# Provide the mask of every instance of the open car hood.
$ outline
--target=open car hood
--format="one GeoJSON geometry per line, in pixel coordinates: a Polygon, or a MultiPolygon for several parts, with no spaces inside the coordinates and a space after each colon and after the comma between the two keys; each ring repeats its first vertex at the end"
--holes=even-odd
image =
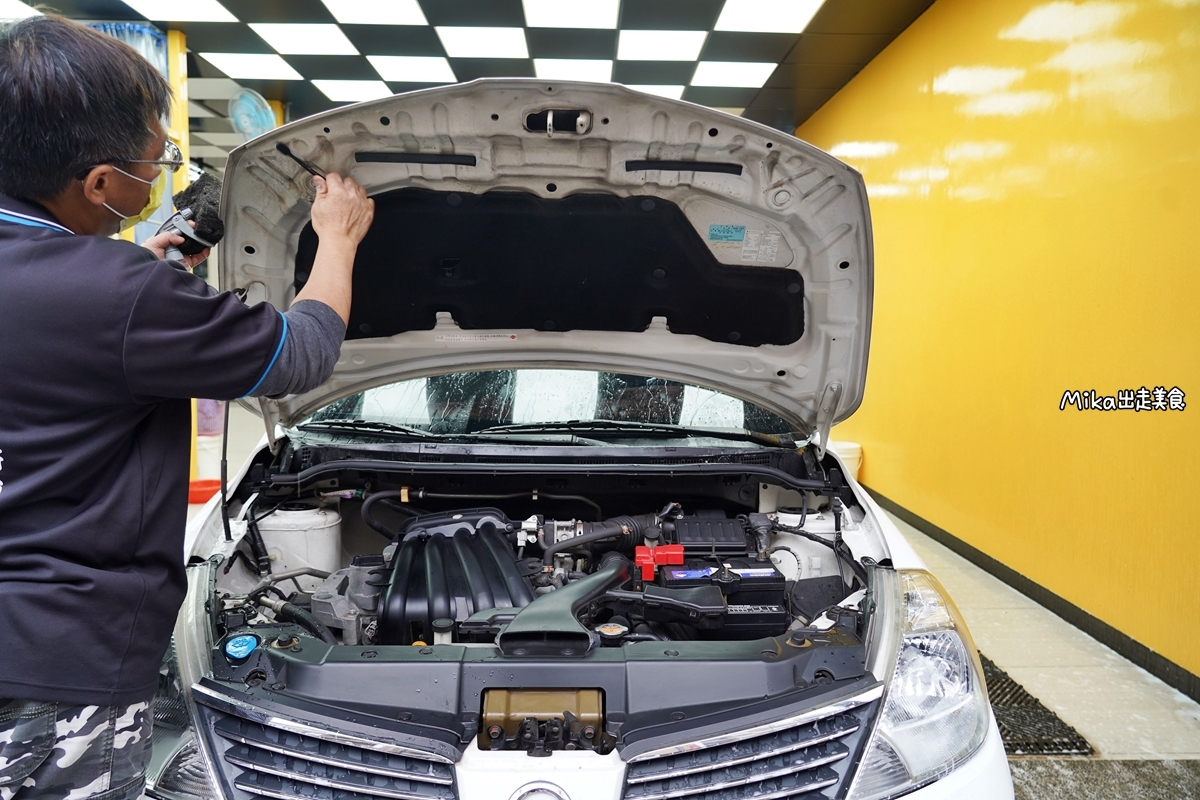
{"type": "Polygon", "coordinates": [[[771,410],[824,444],[829,426],[850,416],[862,400],[871,320],[873,260],[867,197],[861,175],[829,155],[777,130],[703,107],[635,92],[619,85],[489,78],[349,106],[292,123],[233,150],[228,161],[222,205],[227,234],[220,248],[221,285],[245,291],[246,300],[286,309],[307,276],[317,244],[309,219],[313,190],[307,171],[276,149],[279,143],[322,172],[349,174],[377,200],[376,220],[357,254],[351,322],[334,375],[318,389],[278,401],[270,416],[288,426],[335,399],[380,384],[455,371],[523,367],[595,369],[676,379],[722,391],[771,410]]]}

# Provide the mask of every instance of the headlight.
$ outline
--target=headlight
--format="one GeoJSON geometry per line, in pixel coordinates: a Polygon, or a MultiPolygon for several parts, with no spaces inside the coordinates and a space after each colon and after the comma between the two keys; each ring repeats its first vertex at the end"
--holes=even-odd
{"type": "Polygon", "coordinates": [[[151,760],[147,767],[146,796],[163,800],[211,800],[222,797],[215,784],[213,772],[195,728],[195,708],[189,689],[207,669],[202,654],[207,643],[204,633],[206,629],[203,607],[196,605],[196,584],[206,585],[211,564],[188,569],[190,590],[160,671],[159,688],[153,701],[154,723],[151,760]]]}
{"type": "Polygon", "coordinates": [[[158,691],[153,701],[154,722],[151,760],[147,767],[147,795],[166,800],[207,800],[218,796],[214,790],[196,740],[190,712],[180,679],[175,649],[173,644],[166,654],[160,674],[158,691]]]}
{"type": "Polygon", "coordinates": [[[883,800],[901,795],[936,779],[969,758],[982,745],[991,716],[977,653],[961,617],[935,578],[924,571],[899,571],[903,608],[899,652],[887,687],[884,707],[846,800],[883,800]]]}

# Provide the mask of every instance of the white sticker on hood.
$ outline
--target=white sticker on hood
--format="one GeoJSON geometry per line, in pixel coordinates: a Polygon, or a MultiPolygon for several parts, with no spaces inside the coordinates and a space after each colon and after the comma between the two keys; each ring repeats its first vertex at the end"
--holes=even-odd
{"type": "Polygon", "coordinates": [[[773,263],[777,261],[782,233],[775,231],[755,231],[751,230],[746,232],[742,249],[741,260],[762,263],[773,263]]]}
{"type": "Polygon", "coordinates": [[[512,333],[493,333],[467,334],[440,334],[435,337],[435,341],[449,343],[474,343],[494,341],[512,341],[517,339],[517,335],[512,333]]]}

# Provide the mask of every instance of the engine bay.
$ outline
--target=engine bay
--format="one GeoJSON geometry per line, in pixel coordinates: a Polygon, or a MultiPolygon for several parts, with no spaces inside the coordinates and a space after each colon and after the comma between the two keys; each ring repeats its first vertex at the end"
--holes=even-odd
{"type": "Polygon", "coordinates": [[[570,464],[565,461],[478,465],[404,462],[402,448],[379,452],[300,453],[284,445],[274,457],[264,450],[231,494],[226,536],[211,528],[214,548],[203,562],[211,574],[206,602],[213,677],[233,689],[367,712],[376,720],[409,719],[423,735],[500,750],[588,749],[603,753],[684,717],[869,684],[864,651],[872,606],[870,569],[886,556],[880,538],[834,459],[788,458],[789,472],[768,464],[716,463],[677,452],[674,464],[570,464]]]}
{"type": "Polygon", "coordinates": [[[332,464],[326,464],[321,479],[298,489],[286,475],[242,488],[246,498],[234,520],[241,537],[231,535],[216,587],[223,610],[235,609],[234,622],[269,624],[283,617],[333,645],[495,645],[512,656],[571,656],[641,641],[746,640],[777,636],[811,624],[866,585],[866,573],[848,543],[864,516],[835,465],[808,489],[790,489],[733,469],[718,475],[553,477],[428,475],[420,486],[403,483],[404,475],[341,469],[331,478],[332,464]],[[616,505],[623,514],[604,514],[616,505]]]}

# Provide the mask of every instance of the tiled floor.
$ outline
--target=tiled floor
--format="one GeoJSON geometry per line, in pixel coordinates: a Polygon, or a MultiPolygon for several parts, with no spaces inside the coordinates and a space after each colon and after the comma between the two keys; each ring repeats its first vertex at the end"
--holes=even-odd
{"type": "Polygon", "coordinates": [[[1130,760],[1027,758],[1018,760],[1010,760],[1016,800],[1200,800],[1200,760],[1130,760]]]}
{"type": "Polygon", "coordinates": [[[1085,737],[1097,751],[1093,758],[1059,758],[1029,757],[1010,760],[1017,800],[1200,800],[1200,730],[1200,705],[1029,599],[894,516],[894,520],[930,569],[944,584],[965,617],[978,648],[1044,704],[1085,737]]]}
{"type": "Polygon", "coordinates": [[[1100,759],[1200,759],[1200,706],[1052,613],[897,518],[893,518],[931,570],[941,580],[964,615],[978,648],[1014,679],[1082,734],[1094,747],[1100,759]]]}

